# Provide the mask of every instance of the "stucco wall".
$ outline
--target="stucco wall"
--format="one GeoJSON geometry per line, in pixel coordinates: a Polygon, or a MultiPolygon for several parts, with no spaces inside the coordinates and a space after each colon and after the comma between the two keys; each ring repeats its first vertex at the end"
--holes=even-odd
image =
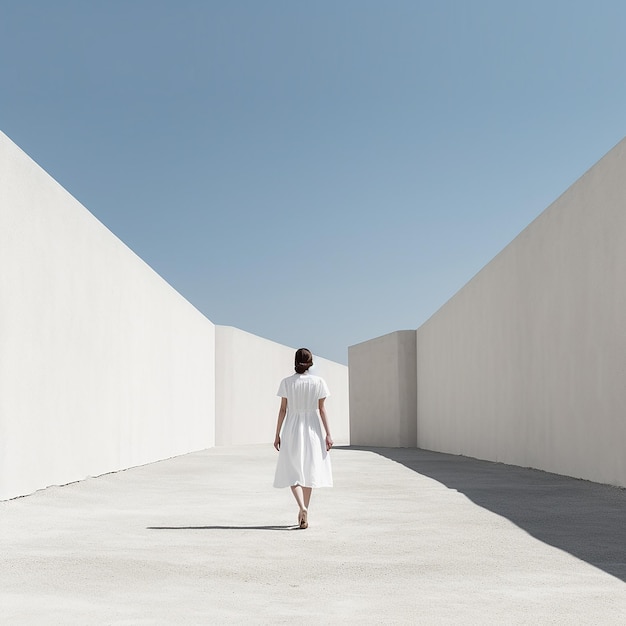
{"type": "MultiPolygon", "coordinates": [[[[293,373],[293,361],[295,349],[259,337],[233,327],[216,326],[216,445],[237,445],[273,442],[280,399],[275,395],[281,379],[293,373]]],[[[310,372],[325,378],[331,393],[326,403],[330,428],[336,445],[349,443],[348,379],[347,367],[314,355],[314,366],[310,372]]]]}
{"type": "Polygon", "coordinates": [[[416,333],[413,329],[392,333],[349,347],[350,430],[350,442],[355,445],[373,445],[389,447],[416,447],[416,333]]]}
{"type": "Polygon", "coordinates": [[[155,273],[13,143],[0,132],[0,500],[25,494],[46,486],[68,482],[212,446],[214,441],[214,326],[155,273]]]}
{"type": "Polygon", "coordinates": [[[626,486],[626,276],[626,141],[622,141],[543,213],[418,331],[418,442],[420,447],[537,468],[592,480],[626,486]]]}
{"type": "MultiPolygon", "coordinates": [[[[526,466],[626,487],[626,251],[626,140],[622,141],[547,209],[416,332],[417,445],[422,448],[526,466]]],[[[353,444],[396,446],[399,438],[392,436],[403,424],[402,410],[397,409],[399,347],[392,334],[350,348],[351,431],[353,444]],[[378,418],[384,412],[385,426],[378,418]]],[[[404,386],[407,404],[415,397],[414,389],[404,386]]]]}

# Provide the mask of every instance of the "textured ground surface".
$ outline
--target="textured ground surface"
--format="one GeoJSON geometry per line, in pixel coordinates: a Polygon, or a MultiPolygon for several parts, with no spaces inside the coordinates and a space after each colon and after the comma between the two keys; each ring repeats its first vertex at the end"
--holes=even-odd
{"type": "Polygon", "coordinates": [[[535,471],[416,450],[336,448],[332,453],[336,488],[314,492],[308,531],[293,529],[297,514],[290,492],[271,488],[276,453],[269,445],[208,450],[63,487],[53,487],[28,497],[0,503],[0,624],[131,624],[626,624],[626,491],[535,471]]]}

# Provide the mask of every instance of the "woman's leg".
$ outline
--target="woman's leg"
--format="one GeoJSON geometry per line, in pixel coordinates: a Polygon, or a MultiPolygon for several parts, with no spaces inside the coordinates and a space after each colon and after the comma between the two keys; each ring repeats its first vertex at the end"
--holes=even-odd
{"type": "MultiPolygon", "coordinates": [[[[305,497],[303,491],[305,490],[299,485],[291,485],[291,490],[298,504],[300,511],[306,510],[307,508],[305,501],[305,497]]],[[[310,499],[310,494],[309,497],[310,499]]]]}
{"type": "Polygon", "coordinates": [[[303,494],[303,501],[306,509],[308,510],[311,497],[312,493],[312,488],[310,487],[304,487],[302,488],[303,494]]]}
{"type": "Polygon", "coordinates": [[[307,507],[310,500],[311,492],[311,488],[303,487],[299,485],[295,485],[290,487],[299,507],[298,522],[299,527],[305,530],[308,526],[307,515],[307,507]]]}

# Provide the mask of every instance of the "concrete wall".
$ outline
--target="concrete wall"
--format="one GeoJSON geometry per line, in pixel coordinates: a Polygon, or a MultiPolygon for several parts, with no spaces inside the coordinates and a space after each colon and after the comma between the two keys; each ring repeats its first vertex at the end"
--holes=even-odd
{"type": "MultiPolygon", "coordinates": [[[[217,328],[173,289],[15,145],[0,132],[0,500],[23,495],[53,484],[61,484],[210,447],[216,443],[223,445],[273,442],[279,400],[275,395],[280,380],[291,373],[294,350],[228,326],[217,328]]],[[[314,371],[326,379],[332,394],[327,403],[332,433],[337,444],[349,443],[347,367],[317,357],[314,371]]]]}
{"type": "Polygon", "coordinates": [[[214,325],[178,294],[5,136],[0,133],[0,500],[25,494],[52,484],[60,484],[212,446],[214,441],[214,325]]]}
{"type": "Polygon", "coordinates": [[[543,213],[418,331],[418,442],[420,447],[537,468],[626,487],[626,274],[626,141],[622,141],[543,213]]]}
{"type": "MultiPolygon", "coordinates": [[[[236,445],[273,442],[280,399],[275,395],[281,379],[293,373],[293,361],[295,349],[264,339],[233,327],[216,326],[216,445],[236,445]]],[[[314,365],[311,372],[324,378],[328,384],[331,394],[327,401],[329,423],[335,444],[349,444],[348,375],[346,366],[314,356],[314,365]]]]}
{"type": "MultiPolygon", "coordinates": [[[[625,139],[560,197],[417,331],[417,445],[423,448],[515,464],[626,487],[626,241],[626,143],[625,139]]],[[[376,430],[376,415],[395,402],[397,346],[391,335],[350,348],[352,442],[373,445],[400,445],[389,434],[404,424],[400,410],[385,413],[392,423],[376,430]]],[[[412,401],[414,391],[406,386],[406,402],[412,401]]]]}
{"type": "Polygon", "coordinates": [[[376,445],[390,447],[416,447],[416,405],[416,332],[412,330],[395,332],[349,347],[350,395],[350,442],[355,445],[376,445]]]}

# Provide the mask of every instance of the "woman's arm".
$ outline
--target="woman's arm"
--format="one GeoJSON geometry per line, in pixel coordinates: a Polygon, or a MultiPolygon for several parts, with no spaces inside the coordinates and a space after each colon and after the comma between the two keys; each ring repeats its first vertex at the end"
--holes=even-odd
{"type": "Polygon", "coordinates": [[[327,452],[332,447],[334,443],[330,434],[325,406],[325,398],[320,398],[318,401],[318,406],[320,417],[326,433],[326,437],[325,439],[327,452]]]}
{"type": "Polygon", "coordinates": [[[285,418],[287,407],[287,398],[283,397],[281,400],[281,405],[278,414],[277,424],[275,437],[274,446],[276,450],[280,450],[280,433],[282,426],[283,422],[285,418]]]}

